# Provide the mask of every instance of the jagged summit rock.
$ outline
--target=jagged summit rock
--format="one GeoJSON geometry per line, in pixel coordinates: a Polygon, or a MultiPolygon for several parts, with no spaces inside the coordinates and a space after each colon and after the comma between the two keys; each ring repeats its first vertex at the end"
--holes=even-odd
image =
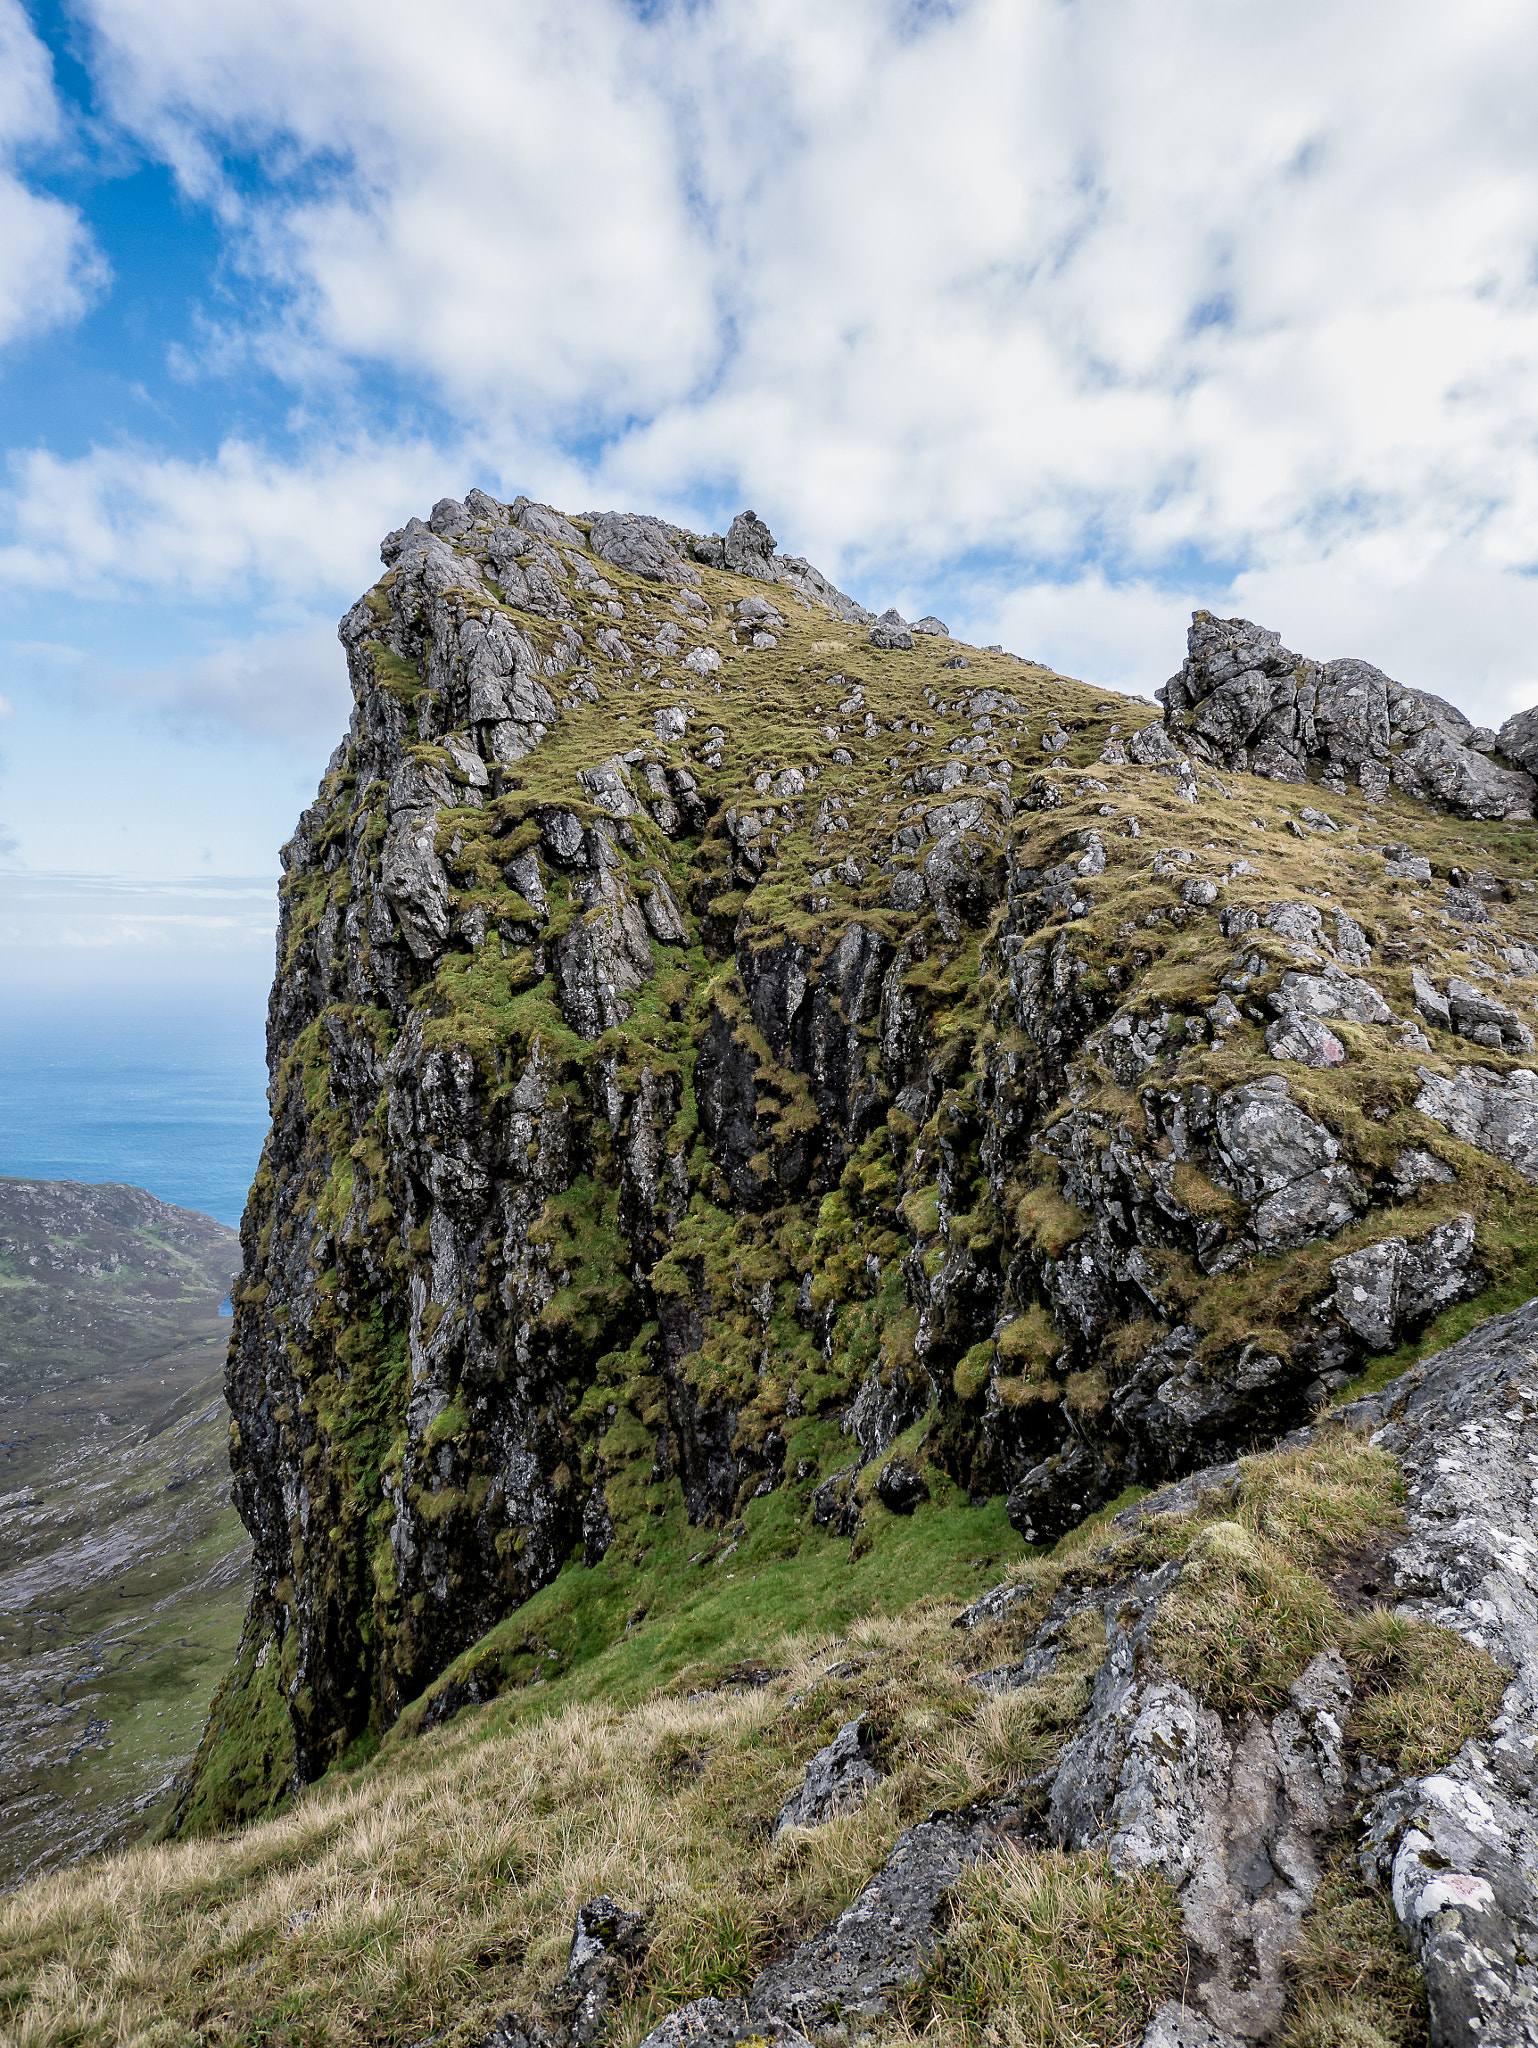
{"type": "Polygon", "coordinates": [[[1199,616],[1167,712],[859,607],[745,512],[722,540],[638,513],[580,514],[472,490],[386,538],[382,578],[341,621],[355,713],[284,858],[280,960],[268,1021],[273,1122],[248,1208],[229,1371],[236,1501],[256,1544],[254,1592],[240,1663],[213,1716],[197,1779],[200,1811],[244,1812],[321,1773],[361,1734],[528,1677],[491,1634],[563,1573],[680,1570],[714,1543],[754,1544],[768,1501],[808,1542],[862,1545],[989,1499],[1031,1541],[1051,1540],[1131,1485],[1157,1485],[1296,1428],[1365,1366],[1508,1268],[1538,1186],[1528,1052],[1538,964],[1531,854],[1512,835],[1520,776],[1467,737],[1447,801],[1427,792],[1456,718],[1359,663],[1304,664],[1258,627],[1199,616]],[[1506,792],[1489,829],[1458,792],[1506,792]]]}
{"type": "Polygon", "coordinates": [[[1320,663],[1285,649],[1278,634],[1244,619],[1221,620],[1202,610],[1193,615],[1185,663],[1165,686],[1166,724],[1187,750],[1229,769],[1239,768],[1283,782],[1306,784],[1315,762],[1325,783],[1344,788],[1349,777],[1371,801],[1383,801],[1391,781],[1412,797],[1435,799],[1466,818],[1531,818],[1537,786],[1523,765],[1504,766],[1490,757],[1498,746],[1520,764],[1519,746],[1532,750],[1533,713],[1508,721],[1499,740],[1438,696],[1403,687],[1370,664],[1353,658],[1320,663]]]}

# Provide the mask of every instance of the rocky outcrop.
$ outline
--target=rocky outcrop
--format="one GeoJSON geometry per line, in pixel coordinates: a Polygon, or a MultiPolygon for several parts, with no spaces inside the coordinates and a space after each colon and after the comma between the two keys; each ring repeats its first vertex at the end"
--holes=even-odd
{"type": "MultiPolygon", "coordinates": [[[[1533,1434],[1538,1425],[1538,1301],[1493,1322],[1331,1423],[1397,1458],[1407,1487],[1406,1526],[1391,1539],[1382,1568],[1402,1617],[1419,1617],[1491,1654],[1511,1676],[1494,1723],[1433,1773],[1394,1779],[1352,1737],[1357,1688],[1334,1644],[1303,1658],[1278,1711],[1222,1717],[1162,1664],[1158,1624],[1180,1592],[1255,1563],[1254,1538],[1239,1521],[1219,1518],[1242,1491],[1238,1466],[1216,1467],[1121,1514],[1124,1531],[1160,1529],[1174,1554],[1159,1568],[1060,1593],[1014,1666],[984,1675],[990,1696],[1038,1683],[1053,1672],[1074,1624],[1103,1625],[1106,1649],[1078,1727],[1022,1803],[988,1801],[911,1826],[847,1912],[762,1971],[744,2000],[699,1999],[670,2014],[646,2037],[651,2048],[789,2038],[831,2039],[837,2021],[878,2022],[920,1980],[944,1937],[950,1892],[969,1863],[1046,1847],[1103,1852],[1118,1873],[1157,1872],[1176,1893],[1188,1952],[1183,2002],[1161,2005],[1144,2031],[1141,2048],[1235,2048],[1280,2037],[1300,1991],[1294,1960],[1330,1858],[1351,1844],[1366,1883],[1380,1887],[1423,1970],[1436,2048],[1538,2042],[1538,1546],[1533,1545],[1533,1434]]],[[[961,1612],[957,1627],[998,1626],[1029,1590],[1006,1582],[961,1612]]],[[[1375,2036],[1343,2018],[1340,2040],[1375,2036]]],[[[1299,1453],[1322,1440],[1305,1431],[1290,1442],[1299,1453]]]]}
{"type": "Polygon", "coordinates": [[[1465,1147],[1482,1148],[1534,1181],[1518,1052],[1532,1001],[1522,882],[1459,872],[1482,911],[1458,959],[1396,935],[1401,875],[1353,880],[1349,909],[1320,890],[1315,848],[1347,841],[1356,794],[1260,840],[1212,772],[1269,744],[1266,760],[1394,762],[1396,700],[1346,663],[1304,689],[1266,636],[1199,637],[1197,669],[1231,709],[1266,683],[1267,733],[1218,746],[1223,705],[1186,727],[987,649],[956,657],[928,620],[889,654],[845,633],[850,604],[745,513],[723,540],[629,513],[579,517],[474,491],[387,537],[384,577],[341,623],[356,705],[349,731],[285,854],[279,965],[268,1019],[273,1124],[247,1212],[229,1372],[236,1501],[256,1542],[250,1682],[217,1710],[201,1768],[238,1751],[236,1713],[287,1716],[301,1782],[440,1683],[495,1687],[456,1663],[557,1573],[646,1557],[674,1502],[691,1525],[732,1525],[797,1473],[811,1522],[860,1543],[884,1517],[932,1514],[946,1488],[1003,1496],[1022,1535],[1048,1541],[1132,1483],[1159,1484],[1294,1429],[1373,1355],[1481,1284],[1484,1200],[1465,1147]],[[1428,988],[1491,1067],[1450,1068],[1405,1008],[1428,988]]]}
{"type": "Polygon", "coordinates": [[[1403,1607],[1457,1632],[1495,1657],[1512,1678],[1488,1738],[1468,1742],[1445,1768],[1381,1791],[1365,1814],[1360,1858],[1364,1872],[1388,1886],[1403,1934],[1425,1973],[1434,2043],[1538,2042],[1538,1663],[1538,1548],[1535,1544],[1534,1440],[1538,1425],[1538,1301],[1486,1325],[1409,1376],[1345,1412],[1350,1421],[1398,1459],[1406,1477],[1408,1540],[1393,1557],[1395,1591],[1403,1607]]]}
{"type": "Polygon", "coordinates": [[[780,1810],[774,1824],[774,1834],[789,1826],[814,1827],[863,1800],[869,1787],[879,1782],[881,1774],[875,1756],[875,1732],[863,1716],[841,1726],[834,1740],[808,1762],[805,1782],[780,1810]]]}
{"type": "MultiPolygon", "coordinates": [[[[1531,818],[1537,784],[1523,766],[1503,766],[1491,757],[1498,742],[1439,697],[1402,687],[1370,664],[1354,659],[1318,662],[1291,652],[1276,633],[1241,619],[1221,620],[1201,610],[1193,616],[1185,664],[1165,685],[1166,724],[1189,751],[1231,770],[1242,769],[1283,782],[1306,784],[1316,762],[1324,783],[1342,788],[1355,781],[1371,801],[1385,798],[1391,782],[1414,798],[1437,801],[1467,818],[1531,818]]],[[[1501,729],[1519,747],[1518,720],[1501,729]]]]}

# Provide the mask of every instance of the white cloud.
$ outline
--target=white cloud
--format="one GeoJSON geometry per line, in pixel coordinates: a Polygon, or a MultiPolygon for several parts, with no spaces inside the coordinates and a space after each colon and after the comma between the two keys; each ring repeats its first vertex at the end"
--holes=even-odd
{"type": "Polygon", "coordinates": [[[249,441],[228,439],[210,460],[168,459],[135,447],[100,448],[70,460],[40,448],[11,456],[6,508],[13,540],[0,548],[0,581],[24,590],[144,591],[187,599],[273,594],[302,608],[318,592],[357,591],[378,574],[378,542],[424,498],[440,495],[443,456],[421,445],[330,444],[322,435],[308,459],[284,462],[249,441]]]}
{"type": "Polygon", "coordinates": [[[18,154],[56,141],[61,128],[48,53],[34,33],[19,0],[0,0],[0,345],[78,318],[105,284],[108,272],[76,207],[30,188],[15,167],[18,154]]]}
{"type": "Polygon", "coordinates": [[[345,729],[352,708],[345,660],[334,626],[327,620],[284,633],[258,633],[248,640],[223,645],[207,656],[181,664],[112,672],[94,684],[100,696],[151,707],[175,726],[194,729],[229,726],[311,757],[329,750],[345,729]]]}
{"type": "MultiPolygon", "coordinates": [[[[644,21],[617,0],[530,0],[516,11],[422,13],[402,0],[276,0],[259,14],[184,0],[91,0],[99,78],[114,115],[220,214],[241,263],[273,288],[267,324],[217,347],[251,350],[312,395],[297,460],[233,439],[202,464],[113,449],[68,463],[42,451],[13,463],[13,546],[0,552],[0,576],[14,583],[213,594],[257,585],[302,607],[362,587],[383,529],[472,481],[531,489],[574,507],[617,501],[703,519],[733,497],[870,598],[919,583],[958,622],[1128,687],[1151,688],[1175,665],[1190,604],[1251,607],[1306,652],[1361,652],[1490,716],[1531,693],[1538,549],[1538,177],[1530,114],[1538,81],[1538,18],[1515,0],[1370,0],[1271,7],[1254,0],[976,0],[926,13],[897,0],[676,3],[644,21]],[[327,434],[318,393],[381,364],[449,413],[451,445],[327,434]],[[264,165],[262,183],[226,174],[226,157],[264,165]]],[[[199,702],[260,703],[261,658],[218,655],[186,686],[199,702]]]]}

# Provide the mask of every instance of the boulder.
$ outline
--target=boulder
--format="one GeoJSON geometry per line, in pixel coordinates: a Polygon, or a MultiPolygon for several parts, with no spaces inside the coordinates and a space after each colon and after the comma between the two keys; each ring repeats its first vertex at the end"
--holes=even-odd
{"type": "Polygon", "coordinates": [[[723,554],[725,568],[733,573],[750,576],[767,582],[779,581],[780,571],[776,562],[774,538],[768,527],[750,508],[735,517],[725,539],[723,554]]]}
{"type": "Polygon", "coordinates": [[[1525,1178],[1538,1184],[1538,1074],[1519,1068],[1504,1077],[1490,1069],[1464,1067],[1451,1080],[1422,1067],[1416,1070],[1423,1085],[1414,1105],[1416,1110],[1440,1123],[1466,1143],[1508,1162],[1525,1178]]]}
{"type": "Polygon", "coordinates": [[[894,1456],[883,1466],[876,1483],[877,1497],[892,1513],[911,1514],[921,1502],[929,1498],[929,1488],[922,1475],[904,1458],[894,1456]]]}
{"type": "Polygon", "coordinates": [[[772,1833],[777,1834],[789,1826],[814,1827],[862,1803],[870,1787],[880,1781],[882,1774],[876,1761],[875,1732],[867,1717],[862,1716],[842,1725],[833,1741],[815,1755],[807,1765],[804,1784],[785,1802],[776,1818],[772,1833]]]}
{"type": "Polygon", "coordinates": [[[618,568],[650,580],[678,583],[699,583],[700,572],[682,556],[681,543],[687,538],[659,519],[641,515],[611,512],[600,515],[593,523],[588,544],[592,553],[618,568]]]}
{"type": "Polygon", "coordinates": [[[1433,1230],[1413,1247],[1397,1236],[1381,1240],[1332,1262],[1336,1312],[1370,1350],[1386,1351],[1440,1313],[1443,1308],[1478,1291],[1484,1277],[1473,1264],[1476,1231],[1473,1217],[1465,1212],[1433,1230]]]}
{"type": "Polygon", "coordinates": [[[1127,751],[1132,761],[1141,765],[1176,764],[1182,756],[1181,751],[1161,724],[1148,726],[1132,736],[1127,744],[1127,751]]]}
{"type": "Polygon", "coordinates": [[[879,617],[871,627],[869,636],[871,645],[879,649],[892,650],[911,650],[914,644],[912,633],[896,609],[890,609],[879,617]]]}
{"type": "Polygon", "coordinates": [[[911,628],[913,632],[942,637],[949,637],[949,628],[941,621],[932,615],[928,615],[924,618],[913,622],[911,628]]]}
{"type": "Polygon", "coordinates": [[[1510,760],[1533,776],[1538,776],[1538,705],[1507,719],[1496,736],[1498,749],[1510,760]]]}
{"type": "Polygon", "coordinates": [[[1318,1017],[1305,1014],[1289,1013],[1281,1016],[1266,1029],[1265,1042],[1268,1052],[1276,1059],[1294,1061],[1311,1067],[1322,1068],[1339,1065],[1345,1060],[1345,1050],[1341,1043],[1318,1017]]]}
{"type": "Polygon", "coordinates": [[[1533,1032],[1515,1011],[1462,979],[1454,977],[1448,981],[1446,999],[1454,1031],[1494,1049],[1527,1052],[1534,1050],[1533,1032]]]}

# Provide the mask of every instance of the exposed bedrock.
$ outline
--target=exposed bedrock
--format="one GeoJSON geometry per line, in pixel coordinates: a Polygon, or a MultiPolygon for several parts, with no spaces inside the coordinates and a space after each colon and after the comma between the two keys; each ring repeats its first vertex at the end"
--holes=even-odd
{"type": "MultiPolygon", "coordinates": [[[[1047,1541],[1125,1489],[1182,1475],[1295,1428],[1363,1366],[1484,1285],[1512,1234],[1491,1240],[1487,1209],[1538,1184],[1538,1085],[1521,1059],[1538,962],[1519,881],[1454,883],[1480,910],[1458,959],[1414,955],[1446,1018],[1410,980],[1398,906],[1424,884],[1376,851],[1339,904],[1311,866],[1339,823],[1255,833],[1210,771],[1398,768],[1425,704],[1357,663],[1305,669],[1259,629],[1198,618],[1169,721],[996,650],[971,650],[964,675],[932,619],[889,648],[869,643],[870,617],[745,513],[724,540],[626,513],[579,516],[474,492],[387,537],[384,576],[341,623],[355,703],[350,728],[287,849],[268,1040],[272,1125],[245,1217],[229,1371],[235,1499],[256,1547],[250,1678],[217,1708],[201,1769],[211,1771],[236,1711],[288,1717],[300,1783],[394,1719],[464,1652],[563,1570],[642,1558],[672,1507],[713,1528],[791,1486],[808,1522],[854,1537],[884,1516],[926,1513],[939,1485],[1005,1498],[1020,1534],[1047,1541]]],[[[1461,748],[1511,801],[1527,781],[1470,742],[1461,748]]],[[[232,1790],[235,1813],[283,1788],[232,1790]]]]}

